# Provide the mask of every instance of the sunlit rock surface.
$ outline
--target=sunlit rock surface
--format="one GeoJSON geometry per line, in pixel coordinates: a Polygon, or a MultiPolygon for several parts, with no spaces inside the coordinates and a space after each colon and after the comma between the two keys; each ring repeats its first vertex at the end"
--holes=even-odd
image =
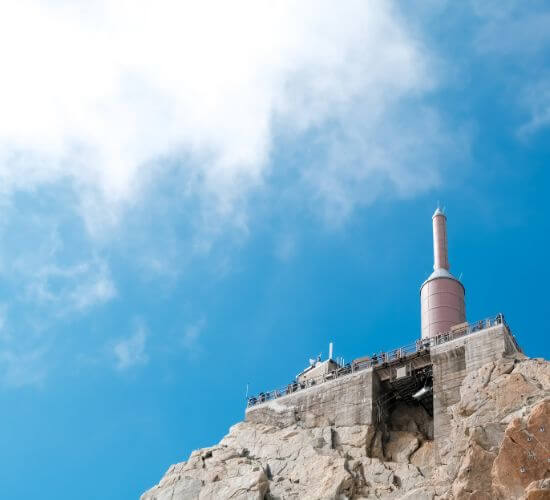
{"type": "Polygon", "coordinates": [[[232,427],[229,433],[218,445],[193,452],[187,461],[171,466],[159,484],[142,495],[141,500],[217,499],[376,499],[477,499],[550,499],[550,362],[520,357],[492,362],[467,375],[462,384],[460,401],[451,408],[451,432],[439,452],[439,463],[436,464],[433,436],[433,422],[423,408],[397,404],[385,425],[341,425],[354,419],[341,418],[338,422],[329,422],[317,417],[281,426],[242,422],[232,427]]]}

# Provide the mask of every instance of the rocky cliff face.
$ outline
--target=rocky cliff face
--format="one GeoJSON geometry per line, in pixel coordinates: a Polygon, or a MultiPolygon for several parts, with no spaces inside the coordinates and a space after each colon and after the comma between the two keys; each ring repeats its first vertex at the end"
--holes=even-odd
{"type": "Polygon", "coordinates": [[[229,433],[218,445],[193,452],[187,461],[171,466],[158,485],[142,495],[141,500],[215,499],[420,499],[474,500],[495,499],[550,499],[550,362],[520,357],[490,363],[466,377],[462,384],[460,401],[451,408],[451,434],[444,446],[434,447],[433,424],[423,408],[397,405],[384,426],[336,426],[327,421],[299,422],[285,427],[242,422],[232,427],[229,433]]]}

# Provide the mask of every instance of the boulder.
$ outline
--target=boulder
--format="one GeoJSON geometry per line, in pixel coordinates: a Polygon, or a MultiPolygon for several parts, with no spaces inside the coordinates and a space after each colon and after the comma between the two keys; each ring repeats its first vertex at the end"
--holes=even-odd
{"type": "Polygon", "coordinates": [[[421,443],[417,434],[405,431],[391,431],[390,433],[389,440],[385,447],[385,455],[387,460],[402,463],[408,463],[411,456],[415,451],[419,449],[421,443]]]}
{"type": "Polygon", "coordinates": [[[545,500],[550,498],[550,478],[548,479],[540,480],[531,482],[526,489],[523,496],[522,495],[521,500],[545,500]]]}
{"type": "Polygon", "coordinates": [[[410,463],[422,469],[432,467],[435,465],[434,447],[433,441],[426,441],[409,457],[410,463]]]}
{"type": "Polygon", "coordinates": [[[533,407],[527,418],[516,418],[507,426],[503,440],[492,468],[492,475],[495,489],[502,497],[519,498],[524,494],[527,487],[533,482],[550,477],[550,400],[539,403],[533,407]]]}

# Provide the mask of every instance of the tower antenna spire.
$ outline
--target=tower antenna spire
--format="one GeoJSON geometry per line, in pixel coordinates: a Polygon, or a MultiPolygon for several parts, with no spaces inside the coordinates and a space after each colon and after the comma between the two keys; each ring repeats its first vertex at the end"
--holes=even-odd
{"type": "Polygon", "coordinates": [[[447,232],[446,229],[446,216],[438,205],[438,206],[432,217],[433,233],[434,263],[433,269],[444,269],[448,271],[450,268],[448,260],[447,232]]]}
{"type": "Polygon", "coordinates": [[[466,320],[464,295],[465,291],[461,282],[451,274],[448,258],[447,233],[446,227],[447,219],[439,204],[432,217],[434,264],[434,271],[422,285],[420,293],[421,297],[421,322],[422,338],[428,338],[450,330],[452,326],[462,323],[466,320]]]}

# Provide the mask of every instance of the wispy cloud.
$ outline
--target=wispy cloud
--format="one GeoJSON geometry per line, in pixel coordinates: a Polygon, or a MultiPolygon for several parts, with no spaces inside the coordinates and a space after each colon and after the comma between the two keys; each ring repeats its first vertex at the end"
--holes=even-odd
{"type": "MultiPolygon", "coordinates": [[[[14,200],[20,192],[39,198],[45,193],[63,192],[58,205],[66,212],[84,219],[87,233],[77,250],[87,255],[75,263],[85,263],[111,244],[123,247],[129,240],[140,249],[131,256],[147,268],[144,275],[178,276],[183,263],[195,254],[210,252],[214,242],[227,232],[247,236],[250,218],[255,216],[254,195],[269,193],[274,172],[285,170],[296,200],[332,224],[344,222],[357,206],[369,204],[381,196],[412,196],[441,184],[441,170],[452,166],[454,153],[464,150],[464,136],[451,129],[436,109],[422,100],[438,87],[439,75],[432,50],[399,11],[397,3],[353,0],[336,5],[328,0],[299,2],[258,0],[227,4],[208,1],[194,4],[163,0],[153,6],[149,2],[93,1],[86,4],[27,0],[15,4],[0,18],[0,51],[5,75],[0,82],[0,203],[14,200]],[[273,155],[275,150],[297,151],[301,162],[279,162],[273,155]],[[174,229],[174,219],[186,219],[186,230],[174,229]]],[[[88,283],[82,300],[70,299],[77,311],[113,298],[117,287],[109,281],[108,260],[102,258],[107,269],[102,282],[88,283]]],[[[50,270],[42,273],[32,293],[47,299],[53,274],[68,264],[44,259],[50,270]]],[[[67,248],[67,229],[62,223],[52,229],[56,246],[67,248]]]]}
{"type": "Polygon", "coordinates": [[[6,349],[0,349],[0,382],[6,387],[16,388],[25,386],[42,384],[46,377],[47,373],[47,364],[45,360],[45,350],[41,348],[37,348],[25,350],[8,348],[6,349]]]}
{"type": "Polygon", "coordinates": [[[6,328],[7,320],[7,312],[8,308],[7,304],[3,303],[5,304],[0,304],[0,341],[10,340],[10,335],[6,328]]]}
{"type": "Polygon", "coordinates": [[[203,332],[206,325],[206,321],[203,317],[201,319],[189,325],[185,328],[181,342],[186,351],[191,354],[196,354],[200,349],[200,338],[203,332]]]}
{"type": "Polygon", "coordinates": [[[27,291],[28,297],[46,305],[56,305],[57,314],[66,314],[70,312],[86,310],[92,306],[106,302],[115,297],[117,292],[105,262],[95,260],[67,267],[60,267],[53,265],[48,265],[38,271],[34,279],[28,284],[27,291]]]}
{"type": "Polygon", "coordinates": [[[545,2],[536,0],[527,4],[516,0],[498,1],[477,0],[473,2],[475,12],[483,21],[475,41],[477,50],[488,53],[497,53],[505,55],[536,55],[547,49],[550,42],[550,32],[547,28],[550,24],[550,15],[547,11],[547,6],[545,2]]]}
{"type": "Polygon", "coordinates": [[[40,386],[47,377],[51,361],[48,357],[48,342],[41,338],[34,330],[26,325],[16,324],[11,316],[8,304],[4,303],[0,305],[0,386],[6,388],[19,388],[25,386],[40,386]]]}
{"type": "Polygon", "coordinates": [[[141,323],[136,326],[134,333],[130,336],[115,343],[114,344],[112,349],[115,359],[115,366],[118,371],[125,371],[138,365],[148,364],[149,357],[146,351],[146,344],[148,333],[146,327],[141,323]]]}
{"type": "MultiPolygon", "coordinates": [[[[530,119],[519,128],[518,133],[520,137],[526,137],[535,133],[542,128],[550,126],[550,77],[542,78],[538,81],[527,86],[523,92],[523,101],[525,108],[530,112],[530,119]]],[[[550,31],[550,22],[549,29],[550,31]]]]}
{"type": "MultiPolygon", "coordinates": [[[[246,239],[257,213],[255,201],[279,188],[272,180],[282,173],[294,204],[285,207],[288,211],[309,209],[331,224],[341,224],[358,207],[384,196],[410,197],[441,184],[441,171],[452,165],[453,155],[467,142],[425,98],[438,88],[439,76],[432,51],[402,15],[396,2],[255,0],[233,3],[214,2],[134,1],[53,2],[22,0],[5,9],[0,19],[0,56],[4,73],[0,81],[0,229],[0,274],[14,292],[8,306],[24,303],[39,329],[52,328],[52,323],[89,312],[125,293],[116,282],[115,256],[140,268],[139,279],[157,274],[165,281],[177,280],[196,257],[216,253],[215,241],[225,241],[210,268],[221,277],[233,269],[228,249],[246,239]],[[299,161],[280,160],[281,152],[298,157],[299,161]],[[238,243],[225,244],[229,232],[238,243]]],[[[147,362],[147,330],[141,326],[129,337],[110,345],[119,371],[147,362]]],[[[183,332],[182,345],[189,352],[198,351],[205,322],[198,321],[183,332]]],[[[282,259],[291,258],[296,249],[293,240],[280,241],[275,253],[282,259]]],[[[27,351],[32,354],[41,343],[31,339],[27,351]]]]}
{"type": "MultiPolygon", "coordinates": [[[[236,218],[235,211],[246,192],[264,183],[275,134],[298,135],[334,124],[348,137],[365,137],[368,144],[379,144],[377,129],[388,120],[387,111],[395,113],[400,100],[430,92],[437,79],[430,62],[430,52],[409,29],[392,2],[364,2],[354,0],[336,5],[328,1],[282,2],[250,1],[228,4],[208,1],[194,4],[165,0],[153,4],[146,2],[93,1],[85,4],[26,0],[12,5],[0,19],[0,50],[5,75],[0,82],[0,178],[5,193],[30,189],[69,179],[78,193],[80,210],[94,233],[118,220],[120,205],[135,199],[159,172],[160,160],[179,158],[175,163],[189,171],[186,179],[215,213],[236,218]],[[363,112],[359,121],[347,117],[360,101],[363,112]]],[[[363,189],[375,196],[378,178],[383,176],[389,186],[396,184],[396,157],[363,171],[363,189]]],[[[407,174],[397,180],[397,189],[409,182],[407,174]]],[[[400,146],[400,135],[393,135],[394,142],[400,146]]]]}
{"type": "Polygon", "coordinates": [[[481,1],[474,0],[473,4],[476,13],[482,21],[475,42],[475,46],[478,52],[489,59],[490,64],[500,63],[506,65],[506,85],[512,90],[514,106],[523,111],[527,111],[529,118],[517,128],[518,136],[523,139],[545,127],[550,125],[550,78],[546,69],[550,53],[550,13],[546,2],[536,1],[526,3],[512,0],[503,2],[481,1]]]}
{"type": "Polygon", "coordinates": [[[282,261],[288,261],[292,259],[295,255],[297,251],[297,244],[296,237],[288,233],[280,235],[277,240],[275,244],[275,254],[278,259],[282,261]]]}

